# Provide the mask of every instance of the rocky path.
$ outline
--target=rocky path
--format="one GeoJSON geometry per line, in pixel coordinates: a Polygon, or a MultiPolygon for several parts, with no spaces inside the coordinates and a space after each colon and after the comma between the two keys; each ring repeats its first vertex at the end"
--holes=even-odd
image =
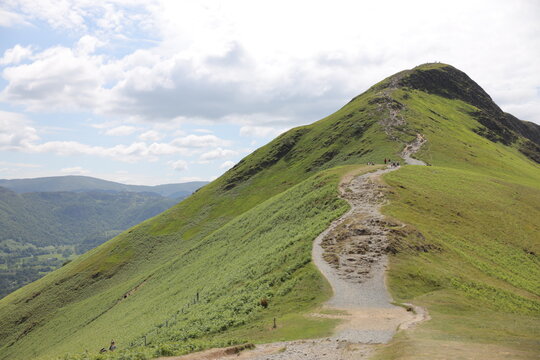
{"type": "MultiPolygon", "coordinates": [[[[325,309],[341,315],[311,314],[311,316],[342,319],[342,323],[336,329],[334,336],[326,338],[275,343],[259,345],[253,350],[243,352],[239,354],[229,355],[218,349],[184,357],[168,358],[182,360],[223,359],[270,360],[334,360],[367,359],[374,351],[375,344],[388,343],[399,329],[405,329],[428,318],[426,311],[422,308],[407,304],[400,306],[394,306],[385,284],[385,273],[387,266],[387,223],[379,210],[384,203],[384,185],[381,180],[382,175],[397,169],[390,167],[359,176],[346,175],[339,188],[341,197],[348,201],[351,207],[349,211],[334,222],[314,240],[312,255],[313,261],[332,286],[334,296],[324,305],[325,309]]],[[[426,165],[422,162],[410,157],[426,141],[419,134],[416,140],[405,147],[402,154],[407,163],[415,165],[426,165]]]]}
{"type": "MultiPolygon", "coordinates": [[[[366,359],[373,353],[375,344],[388,343],[399,329],[405,329],[429,317],[424,309],[407,304],[405,307],[394,305],[385,285],[385,273],[387,266],[387,224],[379,209],[384,203],[384,185],[381,180],[381,175],[397,169],[389,167],[359,176],[349,175],[345,177],[339,188],[341,196],[349,202],[351,209],[345,214],[334,222],[314,240],[312,257],[315,264],[331,285],[334,295],[325,305],[325,309],[340,315],[314,314],[310,316],[342,319],[342,323],[336,328],[335,335],[327,338],[285,342],[258,345],[256,349],[228,356],[221,351],[209,352],[174,358],[180,360],[217,359],[281,360],[333,360],[366,359]]],[[[420,147],[415,145],[410,147],[410,155],[420,147]]]]}
{"type": "Polygon", "coordinates": [[[409,305],[409,311],[404,307],[394,305],[385,285],[385,273],[387,265],[386,246],[387,248],[386,223],[380,209],[384,202],[384,186],[379,177],[397,168],[387,168],[356,177],[349,176],[340,186],[341,196],[349,202],[352,208],[316,238],[314,242],[312,257],[314,262],[332,286],[334,296],[324,305],[328,309],[342,311],[345,315],[312,315],[342,319],[342,323],[337,328],[334,336],[328,338],[268,344],[259,346],[253,351],[243,354],[241,358],[256,360],[270,359],[283,360],[309,359],[332,360],[362,359],[368,357],[374,350],[374,344],[386,343],[392,338],[398,329],[406,328],[425,319],[427,315],[423,309],[409,305]]]}
{"type": "Polygon", "coordinates": [[[415,153],[425,144],[427,140],[421,134],[417,134],[417,135],[414,141],[406,145],[401,154],[401,157],[405,160],[407,164],[416,165],[427,165],[426,163],[420,160],[410,157],[415,153]]]}

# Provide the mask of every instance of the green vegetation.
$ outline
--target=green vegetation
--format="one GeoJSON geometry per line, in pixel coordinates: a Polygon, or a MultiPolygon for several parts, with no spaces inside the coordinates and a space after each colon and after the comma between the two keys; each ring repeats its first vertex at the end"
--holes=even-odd
{"type": "Polygon", "coordinates": [[[126,192],[120,193],[88,192],[58,192],[17,194],[4,188],[0,189],[0,264],[5,266],[0,268],[0,298],[22,286],[38,279],[47,273],[58,268],[68,260],[72,260],[75,254],[81,254],[101,244],[117,235],[123,230],[160,213],[176,204],[178,200],[165,198],[155,194],[126,192]]]}
{"type": "Polygon", "coordinates": [[[423,160],[438,166],[426,167],[407,167],[385,176],[385,180],[392,188],[390,203],[384,210],[386,214],[408,225],[404,231],[396,231],[392,245],[396,254],[392,256],[389,277],[389,287],[396,301],[409,302],[428,307],[432,320],[411,331],[401,333],[378,354],[378,359],[395,359],[404,358],[429,359],[437,357],[443,349],[446,355],[467,358],[537,358],[540,348],[538,340],[540,316],[540,262],[538,255],[540,248],[540,225],[537,220],[540,216],[540,167],[519,152],[519,142],[509,146],[489,140],[476,130],[483,127],[471,115],[476,108],[460,100],[447,98],[411,89],[401,89],[392,94],[406,105],[405,113],[411,128],[425,135],[428,141],[417,156],[423,160]]]}
{"type": "Polygon", "coordinates": [[[348,207],[337,195],[338,178],[368,161],[380,162],[385,157],[395,158],[404,145],[398,141],[412,141],[418,131],[429,140],[417,156],[435,166],[429,167],[406,167],[387,176],[392,202],[384,211],[408,225],[394,230],[389,285],[397,301],[410,301],[427,306],[434,320],[400,335],[379,354],[383,358],[429,358],[437,348],[449,348],[447,353],[459,357],[459,348],[473,353],[502,343],[503,352],[521,350],[527,356],[539,349],[533,338],[538,334],[538,230],[540,169],[535,161],[535,145],[510,125],[504,125],[505,116],[477,85],[442,63],[400,73],[400,88],[389,92],[393,105],[408,122],[391,130],[397,141],[391,141],[378,121],[389,118],[388,99],[379,92],[396,83],[394,77],[381,82],[332,115],[313,124],[293,129],[251,154],[218,179],[169,210],[134,227],[81,256],[56,271],[0,300],[0,359],[53,358],[69,352],[68,359],[142,359],[160,355],[178,354],[214,346],[328,335],[335,322],[303,316],[329,297],[329,287],[309,262],[312,240],[348,207]],[[96,353],[115,338],[120,350],[104,356],[96,353]],[[497,123],[486,121],[484,114],[492,114],[497,123]],[[272,329],[273,318],[277,318],[277,329],[272,329]],[[260,305],[262,299],[268,300],[268,307],[260,305]],[[445,77],[452,86],[443,87],[445,77]],[[146,334],[147,346],[142,346],[146,334]]]}
{"type": "MultiPolygon", "coordinates": [[[[0,235],[0,240],[6,240],[10,239],[20,242],[31,243],[38,246],[57,245],[72,245],[92,241],[107,231],[114,230],[123,230],[141,222],[162,212],[177,203],[177,200],[168,199],[155,194],[126,192],[118,193],[92,192],[47,192],[18,194],[0,187],[0,222],[3,231],[0,235]]],[[[83,245],[82,252],[89,250],[83,245]]]]}
{"type": "MultiPolygon", "coordinates": [[[[93,294],[90,288],[81,301],[74,301],[62,308],[63,315],[72,320],[59,326],[57,320],[53,320],[34,332],[38,337],[42,331],[50,336],[38,347],[33,343],[26,353],[23,347],[15,354],[5,353],[11,357],[25,357],[48,356],[69,351],[81,352],[89,347],[95,352],[113,338],[125,349],[131,343],[136,346],[142,344],[142,336],[146,335],[150,348],[139,350],[140,354],[161,354],[164,346],[170,351],[178,354],[206,347],[244,342],[242,335],[257,331],[257,340],[278,338],[287,339],[298,337],[300,331],[306,336],[324,335],[330,331],[331,320],[303,319],[300,313],[320,303],[330,295],[329,288],[318,275],[310,262],[312,241],[334,219],[348,209],[346,203],[336,196],[340,173],[350,171],[350,166],[317,174],[246,212],[200,241],[188,243],[178,250],[178,258],[162,262],[159,268],[147,274],[140,270],[145,264],[133,263],[136,279],[127,283],[115,284],[104,292],[93,294]],[[269,331],[272,317],[277,317],[280,325],[275,332],[269,331]],[[262,298],[268,299],[268,310],[259,305],[262,298]],[[99,307],[106,310],[96,319],[95,313],[99,307]],[[234,327],[236,332],[222,335],[223,331],[234,327]],[[200,298],[198,302],[192,303],[198,291],[200,298]],[[214,339],[207,336],[222,333],[214,339]]],[[[109,266],[116,264],[112,253],[97,273],[76,271],[84,264],[84,260],[106,248],[107,243],[40,281],[56,284],[65,272],[72,275],[61,286],[67,289],[84,286],[85,278],[108,277],[109,266]]],[[[36,296],[32,287],[40,283],[34,283],[7,297],[6,300],[25,291],[30,304],[51,299],[46,288],[36,296]]],[[[40,304],[41,313],[32,315],[50,316],[50,306],[56,307],[63,299],[55,298],[56,304],[40,304]]],[[[19,341],[33,341],[28,336],[19,341]]],[[[133,354],[138,350],[132,349],[127,352],[133,354]]],[[[116,356],[125,356],[120,350],[116,356]]]]}
{"type": "Polygon", "coordinates": [[[437,167],[426,168],[408,167],[385,177],[386,182],[396,190],[384,212],[410,225],[409,230],[394,239],[398,252],[392,259],[392,266],[389,275],[389,286],[396,300],[422,305],[428,308],[433,319],[414,330],[399,335],[380,355],[381,359],[407,358],[424,359],[432,358],[438,349],[448,347],[455,354],[462,352],[462,356],[481,358],[495,355],[500,350],[506,355],[501,358],[536,358],[540,347],[538,342],[540,314],[539,288],[540,264],[538,257],[540,226],[536,220],[540,217],[540,178],[535,187],[519,184],[526,181],[520,176],[515,176],[514,182],[482,174],[454,169],[437,167]]]}
{"type": "Polygon", "coordinates": [[[42,247],[29,243],[17,242],[13,240],[2,240],[0,243],[0,297],[4,296],[16,289],[38,279],[47,273],[61,266],[75,257],[74,252],[75,246],[71,245],[53,246],[51,245],[42,247]]]}

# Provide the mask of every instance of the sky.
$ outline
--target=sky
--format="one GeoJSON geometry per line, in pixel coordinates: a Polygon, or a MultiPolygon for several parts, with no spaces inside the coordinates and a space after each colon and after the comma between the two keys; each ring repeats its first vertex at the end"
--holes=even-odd
{"type": "Polygon", "coordinates": [[[86,175],[124,183],[150,185],[214,179],[251,152],[290,128],[314,122],[336,111],[351,99],[385,77],[423,63],[437,61],[450,64],[465,72],[485,89],[502,109],[522,119],[540,123],[540,1],[344,1],[167,0],[1,0],[0,5],[0,178],[21,178],[67,175],[86,175]]]}

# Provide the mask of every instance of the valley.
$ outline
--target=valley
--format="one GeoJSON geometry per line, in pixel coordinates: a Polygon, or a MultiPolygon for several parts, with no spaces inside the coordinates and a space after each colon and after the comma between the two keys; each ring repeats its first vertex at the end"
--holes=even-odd
{"type": "Polygon", "coordinates": [[[161,193],[148,192],[152,187],[139,187],[110,182],[94,178],[66,176],[66,177],[9,180],[0,180],[0,184],[12,189],[0,187],[0,226],[2,230],[0,234],[0,298],[25,285],[66,264],[80,255],[98,246],[129,228],[168,209],[196,190],[205,182],[178,184],[171,184],[159,186],[154,190],[161,193]]]}

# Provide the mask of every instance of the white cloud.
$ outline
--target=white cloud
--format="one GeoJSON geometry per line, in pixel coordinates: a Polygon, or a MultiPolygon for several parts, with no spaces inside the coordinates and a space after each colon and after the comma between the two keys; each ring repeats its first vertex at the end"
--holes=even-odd
{"type": "Polygon", "coordinates": [[[174,170],[179,171],[184,171],[188,169],[188,164],[186,161],[182,160],[178,160],[174,161],[169,161],[168,163],[174,170]]]}
{"type": "Polygon", "coordinates": [[[37,111],[70,110],[102,110],[109,102],[114,101],[114,94],[104,87],[106,83],[106,74],[107,70],[103,63],[102,57],[85,54],[78,54],[69,48],[61,47],[54,47],[33,55],[33,62],[5,68],[2,74],[4,78],[8,83],[0,95],[0,100],[15,104],[20,104],[37,111]],[[108,101],[102,101],[107,97],[108,101]]]}
{"type": "Polygon", "coordinates": [[[139,130],[138,128],[131,126],[122,125],[117,127],[112,128],[105,131],[105,135],[112,136],[126,136],[130,135],[139,130]]]}
{"type": "Polygon", "coordinates": [[[216,149],[203,153],[200,157],[201,160],[206,161],[238,155],[238,152],[228,149],[216,148],[216,149]]]}
{"type": "Polygon", "coordinates": [[[22,15],[17,13],[8,11],[3,9],[0,9],[0,27],[11,27],[19,25],[30,26],[31,24],[27,21],[25,19],[22,15]]]}
{"type": "Polygon", "coordinates": [[[20,168],[40,168],[44,166],[41,164],[21,163],[14,162],[0,161],[0,165],[3,166],[15,167],[20,168]]]}
{"type": "Polygon", "coordinates": [[[200,177],[192,176],[190,177],[181,177],[179,180],[181,183],[184,182],[205,181],[207,181],[206,180],[200,177]]]}
{"type": "Polygon", "coordinates": [[[235,164],[235,162],[233,161],[226,161],[224,162],[220,165],[220,169],[228,169],[234,166],[235,164]]]}
{"type": "Polygon", "coordinates": [[[0,65],[18,64],[24,60],[29,58],[32,54],[32,47],[30,46],[24,47],[18,44],[11,48],[6,50],[2,58],[0,58],[0,65]]]}
{"type": "Polygon", "coordinates": [[[230,144],[230,141],[224,140],[214,135],[195,135],[191,134],[184,137],[180,137],[173,140],[172,144],[179,146],[193,148],[199,148],[219,146],[226,146],[230,144]]]}
{"type": "Polygon", "coordinates": [[[80,0],[59,1],[55,0],[19,0],[6,2],[5,7],[24,16],[28,21],[37,20],[46,22],[54,29],[68,29],[74,32],[88,31],[89,28],[95,27],[100,32],[107,32],[111,33],[124,31],[129,27],[148,28],[148,24],[153,21],[142,15],[148,8],[155,7],[159,1],[149,0],[104,0],[99,2],[80,0]]]}
{"type": "Polygon", "coordinates": [[[246,136],[266,138],[271,137],[275,137],[280,134],[287,130],[283,128],[277,128],[265,126],[242,126],[239,132],[241,136],[246,136]]]}
{"type": "Polygon", "coordinates": [[[39,139],[36,129],[32,127],[30,122],[24,115],[17,113],[2,111],[0,111],[0,150],[18,150],[30,147],[33,143],[39,139]]]}
{"type": "Polygon", "coordinates": [[[76,175],[86,175],[90,173],[90,171],[85,169],[80,166],[76,166],[74,167],[64,168],[60,170],[61,172],[65,174],[76,175]]]}
{"type": "Polygon", "coordinates": [[[81,37],[75,46],[75,50],[77,54],[82,55],[86,55],[94,53],[95,49],[99,47],[104,45],[104,42],[100,41],[100,40],[93,36],[87,35],[83,35],[85,36],[81,37]]]}
{"type": "MultiPolygon", "coordinates": [[[[193,156],[204,151],[205,149],[229,144],[230,142],[213,135],[190,135],[183,137],[179,137],[169,142],[156,142],[150,143],[142,142],[134,142],[130,144],[120,144],[109,147],[98,146],[72,141],[55,141],[39,142],[39,137],[36,130],[25,116],[17,113],[0,111],[0,150],[17,151],[29,153],[47,153],[65,156],[74,155],[87,155],[112,158],[113,160],[133,163],[141,160],[152,161],[157,161],[160,156],[171,155],[193,156]]],[[[117,135],[130,133],[134,129],[126,129],[122,126],[110,129],[109,135],[117,135]]],[[[222,154],[232,154],[230,150],[219,150],[214,156],[218,156],[222,154]]]]}
{"type": "Polygon", "coordinates": [[[154,130],[149,130],[139,135],[139,138],[144,141],[157,141],[163,138],[165,136],[164,135],[154,130]]]}
{"type": "Polygon", "coordinates": [[[117,123],[113,121],[106,121],[108,122],[96,123],[90,124],[91,127],[98,129],[107,129],[112,127],[116,125],[117,123]]]}

